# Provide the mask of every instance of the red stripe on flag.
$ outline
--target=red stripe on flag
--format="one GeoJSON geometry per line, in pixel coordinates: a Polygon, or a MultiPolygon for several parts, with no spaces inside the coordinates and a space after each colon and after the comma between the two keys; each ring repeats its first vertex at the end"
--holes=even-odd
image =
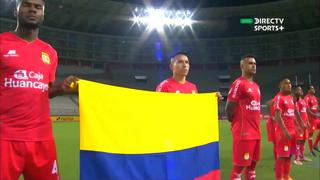
{"type": "Polygon", "coordinates": [[[220,170],[215,170],[211,171],[208,173],[202,176],[196,178],[193,180],[220,180],[220,170]]]}

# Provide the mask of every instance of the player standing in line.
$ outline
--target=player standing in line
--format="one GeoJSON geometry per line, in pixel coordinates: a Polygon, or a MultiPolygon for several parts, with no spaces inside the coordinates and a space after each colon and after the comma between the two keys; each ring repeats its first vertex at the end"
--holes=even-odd
{"type": "Polygon", "coordinates": [[[226,111],[228,119],[231,123],[231,127],[233,142],[232,148],[233,152],[233,166],[231,171],[230,180],[240,180],[243,169],[245,169],[245,180],[252,180],[256,179],[256,174],[255,170],[257,162],[260,160],[261,136],[260,129],[260,99],[261,97],[259,87],[253,80],[253,78],[256,73],[256,62],[254,57],[250,55],[241,57],[240,66],[242,73],[241,77],[237,78],[232,84],[229,91],[226,107],[226,111]]]}
{"type": "Polygon", "coordinates": [[[306,158],[304,155],[304,148],[305,142],[308,137],[308,134],[307,127],[310,127],[308,120],[307,109],[307,105],[303,98],[303,92],[302,87],[298,86],[294,88],[295,106],[295,113],[301,128],[297,128],[296,135],[297,135],[296,142],[296,148],[294,164],[298,165],[302,165],[302,161],[311,161],[311,159],[306,158]]]}
{"type": "Polygon", "coordinates": [[[312,145],[312,139],[313,133],[317,131],[317,129],[320,129],[320,122],[319,122],[317,114],[319,110],[318,103],[317,99],[315,95],[315,90],[313,86],[311,85],[309,86],[308,87],[308,93],[304,98],[307,104],[307,109],[309,121],[311,127],[308,130],[309,133],[308,142],[310,153],[311,155],[316,156],[315,152],[312,150],[314,149],[318,151],[319,151],[318,146],[317,148],[318,143],[320,140],[320,131],[318,134],[315,142],[312,145]]]}
{"type": "MultiPolygon", "coordinates": [[[[169,78],[163,81],[156,87],[156,91],[159,92],[181,93],[191,93],[193,94],[198,93],[198,89],[197,89],[196,85],[186,80],[190,67],[188,55],[186,53],[182,52],[177,52],[171,59],[170,64],[170,68],[172,72],[172,77],[169,78]]],[[[218,100],[222,100],[223,98],[219,91],[217,94],[218,100]]]]}
{"type": "Polygon", "coordinates": [[[169,78],[163,81],[157,86],[156,91],[161,92],[182,93],[198,93],[198,89],[197,89],[196,85],[186,80],[186,78],[189,72],[190,67],[188,55],[187,54],[182,52],[178,52],[171,58],[170,67],[170,68],[173,73],[172,77],[169,78]]]}
{"type": "Polygon", "coordinates": [[[14,14],[17,19],[17,27],[13,32],[0,33],[0,121],[0,180],[18,180],[20,175],[23,174],[25,180],[58,180],[59,178],[55,145],[52,130],[52,124],[50,118],[49,98],[56,96],[65,92],[77,92],[76,77],[70,76],[66,78],[62,84],[58,85],[54,84],[56,68],[58,63],[58,59],[56,51],[48,44],[42,41],[38,38],[39,28],[44,19],[44,14],[45,4],[44,0],[18,0],[14,14]]]}
{"type": "MultiPolygon", "coordinates": [[[[183,52],[177,52],[171,59],[170,64],[170,68],[172,72],[172,77],[169,78],[163,81],[156,87],[156,91],[158,92],[175,93],[186,93],[188,94],[192,93],[193,94],[198,93],[198,89],[197,89],[196,85],[186,80],[190,68],[189,59],[187,54],[183,52]]],[[[222,100],[223,98],[219,92],[217,92],[217,96],[219,100],[222,100]]],[[[172,164],[176,161],[172,160],[172,162],[169,158],[170,163],[174,166],[176,166],[172,164]]]]}
{"type": "Polygon", "coordinates": [[[283,79],[280,83],[280,92],[275,96],[274,101],[275,117],[277,124],[275,131],[276,135],[276,151],[277,157],[275,169],[276,180],[286,180],[293,179],[289,176],[290,172],[290,156],[294,153],[295,147],[295,127],[294,120],[295,122],[294,101],[291,95],[291,83],[289,79],[283,79]]]}

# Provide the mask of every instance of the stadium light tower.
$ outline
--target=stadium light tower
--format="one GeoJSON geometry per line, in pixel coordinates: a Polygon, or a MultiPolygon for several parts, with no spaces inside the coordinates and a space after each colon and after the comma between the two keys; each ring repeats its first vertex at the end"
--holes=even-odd
{"type": "Polygon", "coordinates": [[[133,12],[133,18],[131,19],[134,23],[135,24],[147,26],[148,30],[154,30],[154,29],[160,32],[164,30],[162,29],[167,26],[167,27],[172,28],[176,28],[181,27],[179,28],[191,27],[194,22],[195,22],[192,18],[193,13],[190,12],[192,11],[186,10],[169,10],[165,9],[145,8],[136,8],[133,12]]]}

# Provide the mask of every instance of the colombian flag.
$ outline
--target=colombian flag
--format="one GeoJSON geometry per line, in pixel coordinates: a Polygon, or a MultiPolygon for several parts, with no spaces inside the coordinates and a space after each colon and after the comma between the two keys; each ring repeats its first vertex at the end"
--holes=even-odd
{"type": "Polygon", "coordinates": [[[220,180],[219,155],[219,141],[216,93],[190,94],[160,93],[156,92],[137,90],[101,84],[80,79],[79,84],[80,126],[80,180],[87,180],[203,180],[220,180]]]}

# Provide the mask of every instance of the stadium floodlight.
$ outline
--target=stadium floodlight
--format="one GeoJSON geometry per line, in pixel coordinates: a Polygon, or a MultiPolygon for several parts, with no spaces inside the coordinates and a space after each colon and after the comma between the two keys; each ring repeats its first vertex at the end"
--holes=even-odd
{"type": "Polygon", "coordinates": [[[136,24],[141,25],[145,25],[150,30],[156,29],[158,31],[162,31],[165,26],[172,28],[180,27],[184,28],[185,27],[191,27],[191,26],[194,22],[192,19],[193,12],[192,14],[191,11],[187,10],[168,10],[164,9],[146,8],[135,8],[133,15],[132,21],[136,24]]]}

